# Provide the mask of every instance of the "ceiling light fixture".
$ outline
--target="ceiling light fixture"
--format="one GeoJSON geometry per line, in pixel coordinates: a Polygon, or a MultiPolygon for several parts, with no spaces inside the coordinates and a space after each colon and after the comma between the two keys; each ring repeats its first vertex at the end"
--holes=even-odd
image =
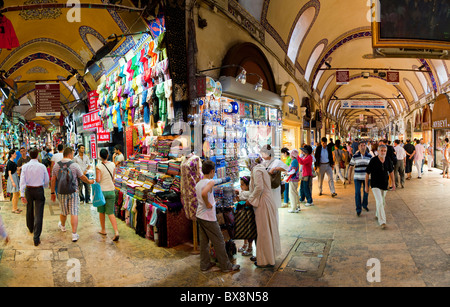
{"type": "Polygon", "coordinates": [[[295,99],[290,95],[284,95],[279,97],[283,98],[286,97],[290,97],[291,99],[291,100],[287,102],[288,106],[290,107],[294,107],[295,99]]]}

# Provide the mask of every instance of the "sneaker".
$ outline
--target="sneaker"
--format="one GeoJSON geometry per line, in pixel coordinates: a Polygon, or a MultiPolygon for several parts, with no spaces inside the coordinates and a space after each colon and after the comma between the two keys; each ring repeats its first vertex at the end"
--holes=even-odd
{"type": "Polygon", "coordinates": [[[300,211],[298,209],[294,209],[293,211],[293,209],[289,209],[288,212],[291,213],[297,213],[300,211]]]}
{"type": "Polygon", "coordinates": [[[72,233],[72,242],[74,242],[78,241],[79,237],[80,236],[76,233],[74,233],[76,234],[72,233]]]}
{"type": "Polygon", "coordinates": [[[337,195],[337,193],[332,193],[331,195],[332,197],[336,197],[337,195]]]}
{"type": "Polygon", "coordinates": [[[306,203],[305,206],[309,207],[310,206],[314,206],[314,204],[312,203],[306,203]]]}
{"type": "Polygon", "coordinates": [[[66,232],[66,230],[65,226],[62,225],[60,221],[58,224],[59,229],[63,232],[66,232]]]}
{"type": "Polygon", "coordinates": [[[222,271],[225,273],[236,271],[238,271],[240,269],[240,265],[234,264],[230,269],[224,270],[222,271]]]}

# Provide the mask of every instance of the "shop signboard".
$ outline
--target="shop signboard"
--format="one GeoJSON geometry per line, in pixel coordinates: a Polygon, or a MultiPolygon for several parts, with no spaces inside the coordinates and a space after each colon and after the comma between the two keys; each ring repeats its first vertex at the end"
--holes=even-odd
{"type": "Polygon", "coordinates": [[[97,92],[95,91],[90,91],[88,94],[89,108],[89,112],[97,111],[98,109],[98,100],[99,96],[97,92]]]}
{"type": "Polygon", "coordinates": [[[90,137],[90,147],[91,159],[97,159],[97,147],[96,136],[95,134],[91,134],[90,137]]]}
{"type": "Polygon", "coordinates": [[[60,90],[60,83],[36,83],[35,88],[35,96],[36,112],[36,116],[57,116],[61,115],[60,90]]]}
{"type": "Polygon", "coordinates": [[[450,102],[448,96],[445,94],[440,94],[436,99],[433,110],[432,119],[432,128],[435,129],[450,129],[450,102]]]}
{"type": "Polygon", "coordinates": [[[83,130],[92,130],[102,126],[102,122],[97,110],[83,115],[83,130]]]}
{"type": "Polygon", "coordinates": [[[386,74],[386,80],[388,84],[393,85],[398,85],[400,81],[399,71],[387,71],[386,74]]]}
{"type": "Polygon", "coordinates": [[[344,109],[386,109],[387,107],[387,102],[385,101],[371,100],[360,100],[362,101],[354,100],[345,100],[341,101],[341,108],[344,109]]]}
{"type": "Polygon", "coordinates": [[[345,71],[341,70],[340,71],[336,71],[336,84],[339,85],[344,85],[349,84],[350,79],[350,75],[348,70],[345,71]]]}
{"type": "Polygon", "coordinates": [[[110,132],[106,130],[103,127],[99,126],[101,127],[97,127],[97,134],[98,142],[110,142],[110,132]]]}

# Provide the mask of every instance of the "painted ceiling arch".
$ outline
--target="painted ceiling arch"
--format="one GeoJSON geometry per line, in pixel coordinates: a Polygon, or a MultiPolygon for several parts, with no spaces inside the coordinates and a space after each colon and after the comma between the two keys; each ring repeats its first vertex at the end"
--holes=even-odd
{"type": "MultiPolygon", "coordinates": [[[[84,75],[84,69],[87,61],[91,59],[94,53],[106,42],[108,37],[113,34],[120,35],[126,33],[143,31],[149,28],[138,10],[132,11],[116,11],[104,8],[98,9],[84,8],[80,10],[80,22],[71,22],[67,17],[68,9],[61,9],[47,9],[39,10],[42,14],[37,16],[35,11],[5,11],[4,15],[10,20],[14,27],[20,46],[11,50],[0,50],[0,70],[6,71],[6,76],[21,82],[17,83],[18,90],[16,98],[32,93],[34,83],[47,80],[57,80],[71,76],[76,70],[83,79],[79,82],[75,81],[75,88],[81,99],[85,99],[86,92],[96,88],[97,82],[91,74],[84,75]]],[[[128,36],[120,39],[116,51],[125,52],[132,48],[139,37],[128,36]]],[[[70,87],[61,80],[61,102],[66,104],[68,100],[75,99],[70,87]]],[[[4,8],[24,5],[24,0],[7,0],[4,8]]],[[[80,0],[79,3],[100,4],[109,3],[109,0],[80,0]]],[[[132,0],[122,0],[121,4],[131,8],[136,8],[132,0]]],[[[11,98],[4,109],[9,112],[15,107],[14,102],[11,98]]],[[[31,0],[30,3],[38,3],[34,0],[31,0]]]]}
{"type": "MultiPolygon", "coordinates": [[[[325,99],[324,103],[316,101],[327,109],[330,97],[337,91],[347,88],[348,96],[361,90],[357,87],[358,83],[336,88],[335,81],[332,76],[337,68],[363,68],[408,69],[400,72],[400,83],[396,86],[386,84],[374,86],[377,90],[378,97],[394,97],[390,100],[393,105],[392,111],[397,115],[412,110],[417,101],[434,93],[438,94],[450,87],[450,60],[434,60],[419,58],[403,58],[399,59],[377,58],[373,57],[371,23],[370,16],[371,10],[369,1],[353,0],[344,1],[330,0],[299,0],[295,1],[287,0],[264,0],[262,7],[259,0],[259,8],[252,14],[259,14],[257,19],[272,38],[286,54],[286,59],[293,63],[296,69],[304,78],[310,86],[309,90],[316,94],[317,100],[325,99]],[[328,42],[315,62],[311,73],[308,65],[311,61],[311,55],[323,39],[328,42]],[[332,57],[332,69],[324,71],[325,63],[329,63],[332,57]],[[404,99],[396,99],[400,92],[404,99]],[[424,72],[417,72],[420,66],[424,72]],[[291,60],[297,52],[295,61],[291,60]],[[305,11],[309,14],[306,19],[305,11]],[[313,18],[313,8],[315,9],[313,18]]],[[[377,74],[370,70],[369,82],[376,82],[377,74]]],[[[351,70],[350,74],[361,74],[362,70],[358,72],[351,70]]]]}

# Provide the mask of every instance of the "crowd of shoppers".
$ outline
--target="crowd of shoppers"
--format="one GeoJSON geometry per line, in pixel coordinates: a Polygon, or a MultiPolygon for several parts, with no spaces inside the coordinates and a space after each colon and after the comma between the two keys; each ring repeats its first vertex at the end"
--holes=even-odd
{"type": "MultiPolygon", "coordinates": [[[[5,180],[7,180],[7,193],[11,193],[12,213],[19,214],[24,210],[18,208],[19,198],[26,207],[26,226],[33,235],[34,246],[38,246],[41,242],[40,238],[42,233],[44,214],[44,209],[46,201],[44,189],[50,187],[51,193],[51,201],[59,203],[61,213],[58,226],[61,231],[65,233],[67,216],[70,215],[70,221],[72,233],[72,241],[76,242],[80,238],[77,232],[78,224],[78,210],[81,203],[91,203],[91,186],[95,181],[99,184],[106,201],[105,205],[97,207],[101,229],[98,234],[106,235],[105,224],[105,218],[107,214],[114,230],[113,241],[119,241],[119,234],[114,214],[115,193],[114,184],[114,175],[116,166],[120,166],[123,161],[122,149],[120,145],[115,146],[114,163],[108,160],[109,154],[107,149],[101,149],[95,173],[96,180],[88,178],[88,173],[94,163],[86,153],[84,145],[78,145],[76,156],[73,147],[64,147],[63,144],[58,144],[56,152],[52,154],[49,148],[33,148],[29,150],[22,148],[18,151],[13,148],[8,154],[5,170],[5,180]]],[[[9,241],[10,237],[7,233],[2,221],[0,219],[0,235],[9,241]]]]}

